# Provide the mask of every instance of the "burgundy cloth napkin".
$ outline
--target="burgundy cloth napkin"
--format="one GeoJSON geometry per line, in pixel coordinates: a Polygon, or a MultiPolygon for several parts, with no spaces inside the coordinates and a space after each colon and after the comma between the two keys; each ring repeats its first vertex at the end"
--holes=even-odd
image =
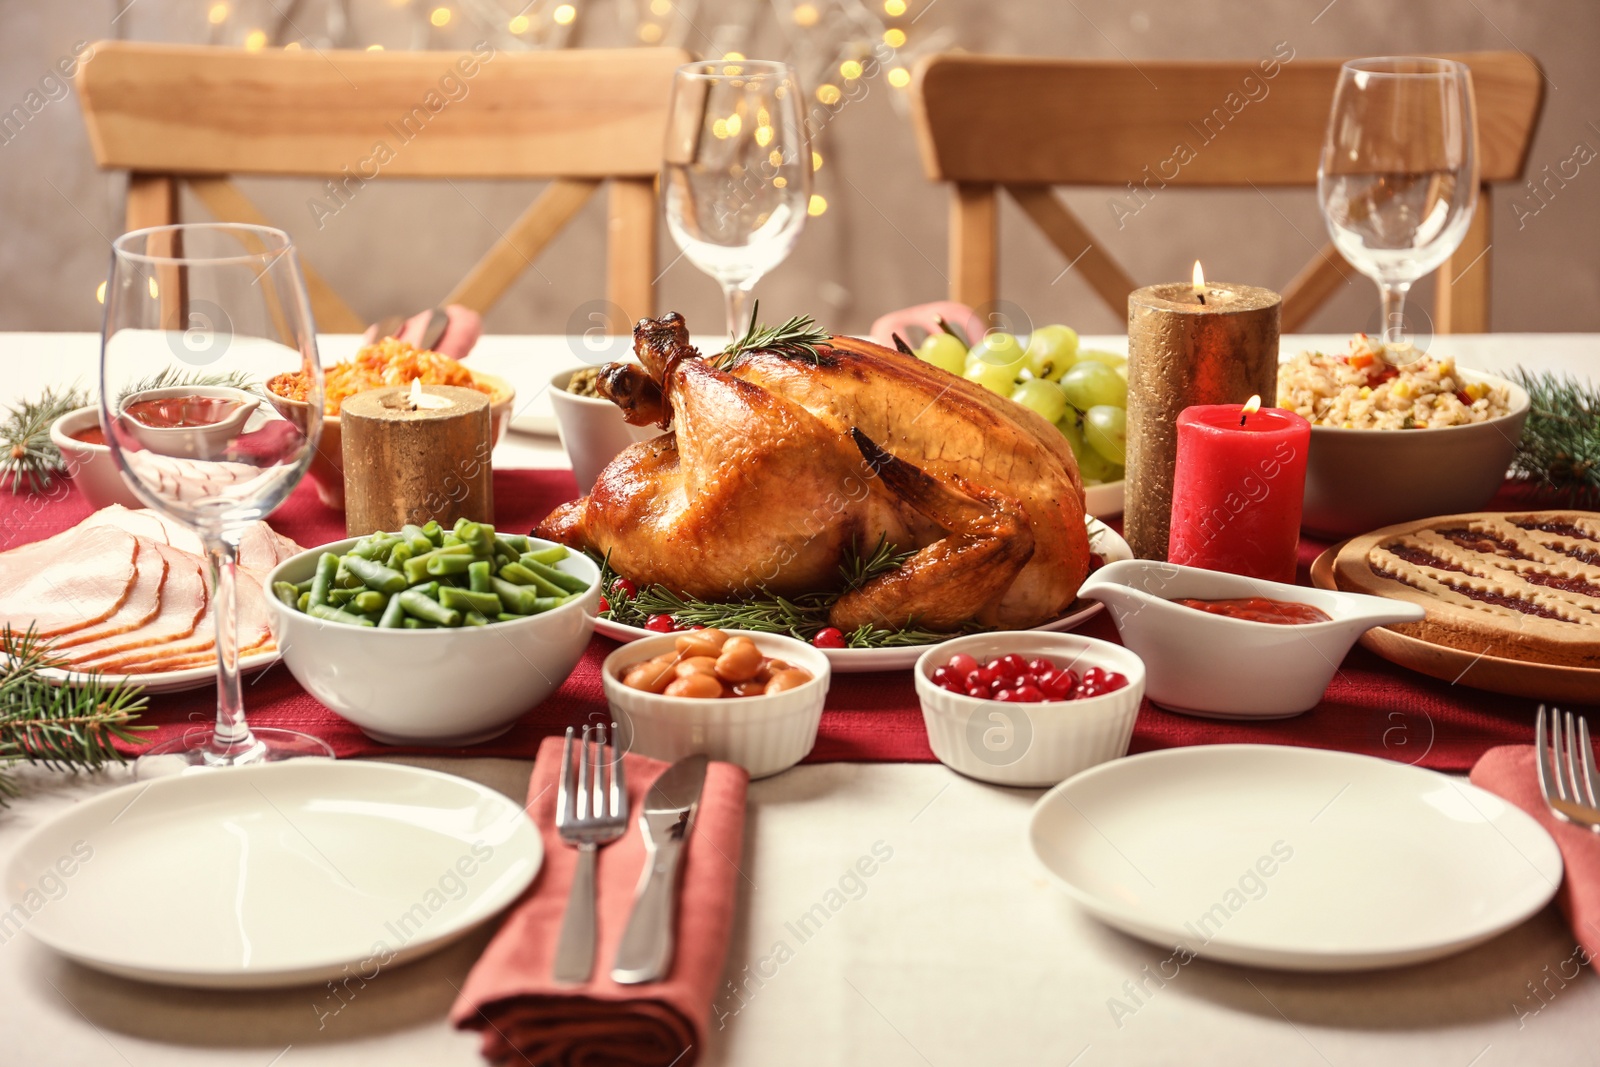
{"type": "Polygon", "coordinates": [[[514,908],[470,974],[450,1014],[455,1026],[483,1031],[482,1054],[493,1063],[532,1063],[544,1067],[670,1067],[688,1067],[699,1059],[712,1002],[723,972],[735,906],[743,838],[747,773],[733,764],[710,763],[700,804],[682,862],[674,964],[665,981],[628,987],[611,982],[609,974],[645,860],[645,846],[637,817],[646,793],[668,764],[634,754],[625,755],[630,817],[627,835],[598,851],[597,951],[593,978],[583,985],[558,985],[550,975],[576,863],[576,850],[562,843],[553,826],[563,740],[552,736],[540,746],[530,785],[528,811],[541,830],[545,849],[544,866],[531,892],[514,908]]]}
{"type": "Polygon", "coordinates": [[[1481,757],[1471,771],[1470,781],[1520,807],[1539,822],[1553,837],[1561,853],[1565,870],[1556,900],[1576,939],[1590,960],[1600,956],[1600,837],[1586,828],[1558,818],[1547,807],[1538,786],[1534,745],[1505,745],[1491,749],[1481,757]]]}

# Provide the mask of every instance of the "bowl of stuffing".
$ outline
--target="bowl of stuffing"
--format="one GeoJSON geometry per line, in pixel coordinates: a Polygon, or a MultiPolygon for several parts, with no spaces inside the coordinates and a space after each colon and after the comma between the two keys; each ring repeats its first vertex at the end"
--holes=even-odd
{"type": "Polygon", "coordinates": [[[1302,523],[1307,532],[1342,538],[1413,519],[1478,511],[1497,493],[1505,478],[1530,405],[1526,391],[1504,379],[1457,366],[1453,358],[1428,355],[1408,346],[1388,345],[1357,334],[1347,355],[1303,353],[1279,365],[1277,406],[1299,413],[1312,423],[1302,523]]]}
{"type": "MultiPolygon", "coordinates": [[[[515,391],[509,382],[497,376],[473,370],[448,355],[422,349],[392,336],[363,347],[354,358],[324,368],[324,412],[322,433],[309,472],[324,505],[336,509],[344,508],[344,486],[339,412],[345,399],[357,393],[384,386],[407,385],[418,378],[423,385],[442,385],[474,388],[489,395],[493,442],[498,444],[508,428],[515,391]]],[[[278,374],[268,382],[268,396],[283,416],[303,426],[309,417],[306,402],[308,384],[302,372],[278,374]]]]}

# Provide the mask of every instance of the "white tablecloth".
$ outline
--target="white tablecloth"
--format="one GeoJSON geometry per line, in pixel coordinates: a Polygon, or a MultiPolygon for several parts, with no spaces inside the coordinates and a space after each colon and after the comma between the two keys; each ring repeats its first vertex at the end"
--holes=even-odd
{"type": "MultiPolygon", "coordinates": [[[[733,947],[703,1063],[774,1065],[1164,1065],[1187,1062],[1249,1065],[1398,1063],[1444,1067],[1600,1063],[1600,985],[1588,973],[1563,983],[1575,945],[1553,909],[1466,955],[1400,971],[1340,976],[1292,975],[1195,961],[1162,985],[1147,976],[1169,953],[1117,934],[1082,914],[1049,882],[1025,849],[1022,827],[1038,791],[996,788],[962,778],[938,765],[829,764],[801,767],[753,785],[733,947]],[[847,898],[820,929],[801,939],[793,921],[841,887],[847,898]],[[861,888],[840,878],[879,843],[893,854],[861,888]]],[[[326,988],[235,994],[173,991],[103,976],[58,959],[26,937],[0,934],[0,1065],[274,1065],[375,1063],[395,1067],[477,1063],[475,1036],[451,1032],[444,1019],[456,990],[491,932],[486,929],[426,960],[383,973],[340,1006],[326,988]]],[[[1600,336],[1497,335],[1435,339],[1434,353],[1455,352],[1465,365],[1500,371],[1519,362],[1594,377],[1600,368],[1600,336]]],[[[25,395],[75,376],[91,381],[98,342],[92,335],[8,334],[6,394],[25,395]]],[[[537,418],[540,384],[576,359],[567,338],[486,337],[473,361],[514,381],[523,418],[537,418]]],[[[27,771],[25,795],[0,814],[0,864],[29,829],[77,800],[127,780],[126,771],[75,777],[27,771]]],[[[522,800],[530,766],[525,760],[406,760],[475,778],[522,800]]],[[[554,439],[513,434],[494,454],[501,466],[565,466],[554,439]]],[[[327,338],[326,359],[352,351],[353,338],[327,338]]],[[[1287,338],[1286,349],[1313,342],[1342,351],[1339,338],[1287,338]]],[[[1108,348],[1122,339],[1088,338],[1108,348]]]]}

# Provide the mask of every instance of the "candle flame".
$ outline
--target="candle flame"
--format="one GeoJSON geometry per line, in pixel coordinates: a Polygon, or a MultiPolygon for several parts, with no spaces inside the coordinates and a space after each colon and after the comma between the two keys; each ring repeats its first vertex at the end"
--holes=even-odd
{"type": "Polygon", "coordinates": [[[1200,261],[1196,260],[1194,264],[1192,275],[1192,282],[1194,291],[1197,296],[1203,295],[1205,288],[1205,279],[1202,267],[1200,261]]]}
{"type": "Polygon", "coordinates": [[[1254,395],[1242,406],[1240,425],[1244,426],[1248,415],[1258,412],[1261,406],[1261,397],[1258,395],[1254,395]]]}
{"type": "Polygon", "coordinates": [[[416,410],[421,406],[423,394],[420,378],[413,378],[408,399],[411,410],[416,410]]]}

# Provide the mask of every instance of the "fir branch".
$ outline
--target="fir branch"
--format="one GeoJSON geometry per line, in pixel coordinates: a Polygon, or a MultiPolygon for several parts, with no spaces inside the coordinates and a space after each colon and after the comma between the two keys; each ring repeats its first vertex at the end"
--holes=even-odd
{"type": "Polygon", "coordinates": [[[810,316],[794,316],[777,327],[757,326],[759,300],[753,306],[749,325],[744,336],[735,341],[714,358],[715,365],[724,369],[743,354],[752,351],[771,351],[789,358],[801,359],[819,366],[823,360],[817,346],[829,345],[833,336],[819,329],[810,316]]]}
{"type": "Polygon", "coordinates": [[[260,386],[246,371],[236,369],[225,372],[205,372],[183,371],[169,364],[157,372],[135,381],[122,389],[118,396],[118,406],[127,396],[140,392],[157,389],[192,387],[227,387],[246,391],[261,392],[260,386]]]}
{"type": "Polygon", "coordinates": [[[62,391],[50,387],[36,400],[25,400],[12,408],[0,426],[0,481],[9,478],[13,494],[26,487],[33,492],[42,492],[52,487],[55,477],[65,473],[64,459],[50,438],[50,427],[60,416],[91,403],[90,395],[76,386],[62,391]]]}
{"type": "Polygon", "coordinates": [[[1530,409],[1513,462],[1513,472],[1564,498],[1572,506],[1590,509],[1600,507],[1600,388],[1569,376],[1518,368],[1512,379],[1530,394],[1530,409]]]}
{"type": "Polygon", "coordinates": [[[41,674],[47,668],[72,669],[52,653],[49,644],[31,629],[19,636],[6,624],[0,633],[0,724],[0,806],[10,797],[18,795],[19,787],[7,770],[25,761],[55,770],[94,770],[125,760],[113,742],[142,743],[141,734],[154,728],[133,723],[148,701],[139,688],[123,682],[109,683],[96,671],[77,671],[73,684],[55,684],[41,674]]]}

